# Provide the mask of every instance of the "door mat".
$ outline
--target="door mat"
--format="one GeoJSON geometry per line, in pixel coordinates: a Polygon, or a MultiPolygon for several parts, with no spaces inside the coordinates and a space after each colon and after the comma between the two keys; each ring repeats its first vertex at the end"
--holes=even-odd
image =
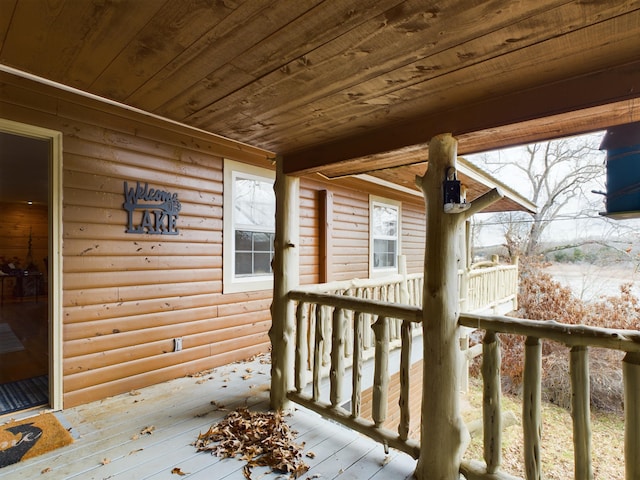
{"type": "Polygon", "coordinates": [[[35,457],[72,443],[73,438],[69,431],[63,426],[53,413],[45,413],[18,421],[12,421],[0,426],[0,468],[31,458],[35,457]]]}
{"type": "Polygon", "coordinates": [[[9,324],[5,323],[0,323],[0,354],[10,353],[19,351],[24,350],[24,347],[20,341],[11,328],[9,324]]]}
{"type": "Polygon", "coordinates": [[[49,404],[48,381],[48,375],[41,376],[8,383],[0,384],[0,415],[1,415],[38,406],[49,404]]]}

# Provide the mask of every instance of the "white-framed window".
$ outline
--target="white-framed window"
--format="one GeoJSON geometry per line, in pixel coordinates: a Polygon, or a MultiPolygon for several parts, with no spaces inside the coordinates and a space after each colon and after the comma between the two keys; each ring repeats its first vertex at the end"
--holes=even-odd
{"type": "Polygon", "coordinates": [[[275,222],[275,194],[273,188],[275,172],[265,169],[225,159],[224,166],[223,227],[223,293],[229,293],[273,288],[273,278],[271,263],[274,252],[275,222]]]}
{"type": "Polygon", "coordinates": [[[370,275],[398,272],[398,256],[401,252],[400,238],[401,224],[401,202],[374,196],[370,196],[370,275]]]}

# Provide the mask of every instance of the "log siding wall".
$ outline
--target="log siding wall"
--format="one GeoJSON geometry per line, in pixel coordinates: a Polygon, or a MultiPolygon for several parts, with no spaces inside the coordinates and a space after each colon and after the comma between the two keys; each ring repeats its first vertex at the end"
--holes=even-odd
{"type": "MultiPolygon", "coordinates": [[[[272,168],[266,152],[215,136],[200,132],[5,73],[0,73],[0,117],[63,132],[63,342],[64,406],[69,407],[239,360],[269,350],[269,338],[271,291],[222,294],[223,158],[272,168]],[[180,235],[125,234],[124,183],[148,182],[150,187],[177,193],[182,206],[177,224],[180,235]],[[173,352],[173,338],[183,338],[183,351],[173,352]]],[[[421,198],[395,194],[378,186],[365,191],[363,181],[351,180],[330,182],[316,177],[302,179],[300,191],[301,260],[301,283],[306,284],[319,282],[319,190],[330,189],[334,195],[333,280],[368,276],[368,193],[403,200],[403,248],[413,256],[408,262],[414,272],[422,269],[422,250],[416,244],[424,245],[424,207],[421,198]]]]}

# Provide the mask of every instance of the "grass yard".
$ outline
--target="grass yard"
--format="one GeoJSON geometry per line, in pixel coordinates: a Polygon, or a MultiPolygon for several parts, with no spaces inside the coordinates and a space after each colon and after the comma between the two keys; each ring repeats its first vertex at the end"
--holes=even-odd
{"type": "MultiPolygon", "coordinates": [[[[573,478],[573,456],[572,419],[569,411],[552,404],[543,402],[542,407],[542,469],[545,480],[564,480],[573,478]]],[[[592,453],[594,478],[604,480],[624,479],[624,424],[622,414],[592,412],[592,453]]],[[[512,411],[518,419],[518,423],[503,430],[503,446],[502,469],[509,474],[524,478],[523,455],[522,448],[523,430],[520,422],[522,407],[521,398],[504,395],[502,399],[502,411],[512,411]]],[[[482,386],[478,379],[470,379],[470,391],[467,398],[469,404],[465,414],[465,421],[470,421],[481,417],[482,401],[482,386]]],[[[465,459],[483,459],[481,433],[471,440],[465,459]]]]}

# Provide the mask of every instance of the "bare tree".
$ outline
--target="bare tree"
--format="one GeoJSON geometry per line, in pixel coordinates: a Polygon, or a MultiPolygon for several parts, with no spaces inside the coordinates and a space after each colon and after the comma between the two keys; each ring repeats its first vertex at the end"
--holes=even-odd
{"type": "Polygon", "coordinates": [[[587,196],[596,185],[604,179],[604,153],[599,151],[600,135],[587,135],[527,145],[521,149],[516,159],[513,155],[508,156],[501,154],[483,155],[484,166],[495,173],[504,170],[502,177],[506,174],[522,177],[525,185],[516,187],[538,206],[538,212],[532,216],[515,213],[499,214],[494,220],[503,223],[506,247],[511,255],[520,254],[527,256],[539,253],[541,238],[551,221],[556,220],[569,205],[579,216],[589,210],[592,217],[595,211],[593,195],[587,196]]]}

